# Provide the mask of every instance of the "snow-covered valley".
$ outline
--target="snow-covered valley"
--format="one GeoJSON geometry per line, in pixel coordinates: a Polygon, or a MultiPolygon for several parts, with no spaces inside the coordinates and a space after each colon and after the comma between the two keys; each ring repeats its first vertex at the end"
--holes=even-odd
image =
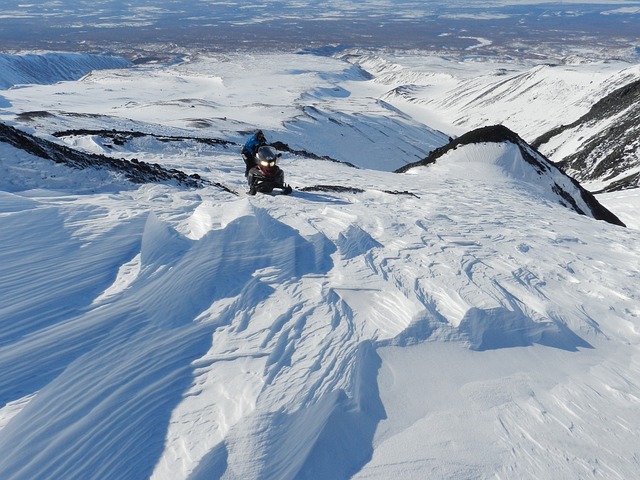
{"type": "Polygon", "coordinates": [[[638,66],[606,63],[572,65],[573,76],[559,75],[557,69],[514,65],[517,88],[501,93],[489,79],[505,65],[459,63],[432,58],[386,59],[349,52],[333,57],[286,54],[195,56],[180,64],[93,71],[78,80],[21,85],[0,92],[0,121],[66,147],[185,172],[210,182],[197,188],[166,182],[137,184],[109,168],[72,169],[0,140],[0,479],[156,479],[531,478],[634,478],[640,469],[640,228],[637,188],[597,196],[628,228],[593,219],[568,181],[564,194],[510,142],[480,142],[451,149],[433,163],[393,174],[394,170],[421,159],[472,127],[503,123],[530,141],[557,125],[572,123],[623,80],[638,76],[638,66]],[[247,195],[240,146],[256,128],[289,147],[280,161],[294,195],[247,195]],[[490,89],[503,102],[470,102],[472,93],[490,89]],[[454,86],[470,85],[458,99],[451,96],[454,86]]]}

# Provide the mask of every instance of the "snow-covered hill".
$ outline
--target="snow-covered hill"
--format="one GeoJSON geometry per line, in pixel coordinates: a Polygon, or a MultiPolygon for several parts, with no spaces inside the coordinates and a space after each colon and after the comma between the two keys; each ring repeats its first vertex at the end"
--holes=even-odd
{"type": "Polygon", "coordinates": [[[402,478],[633,478],[639,468],[640,328],[640,232],[633,196],[607,198],[629,229],[582,215],[558,201],[546,175],[529,174],[532,167],[518,142],[458,142],[457,149],[444,148],[435,163],[391,172],[450,142],[446,135],[419,123],[414,114],[379,99],[387,89],[342,60],[301,55],[200,57],[180,66],[101,71],[79,81],[7,90],[1,120],[97,161],[101,155],[202,178],[199,189],[170,182],[135,184],[109,170],[75,169],[30,153],[14,143],[0,142],[0,167],[11,176],[0,188],[0,479],[402,478]],[[288,143],[280,163],[295,191],[292,196],[246,195],[240,146],[250,130],[263,126],[270,139],[288,143]]]}
{"type": "Polygon", "coordinates": [[[397,170],[398,173],[406,172],[417,166],[432,164],[448,153],[456,158],[463,158],[470,156],[475,159],[484,159],[486,163],[493,164],[500,168],[504,174],[526,183],[545,197],[577,212],[600,220],[604,220],[616,225],[625,226],[616,216],[601,205],[592,194],[525,142],[521,137],[502,125],[484,127],[469,132],[455,139],[445,146],[435,150],[424,160],[407,165],[397,170]],[[482,145],[478,150],[472,153],[468,147],[464,149],[462,154],[449,152],[468,145],[482,145]],[[494,148],[496,143],[499,147],[497,152],[494,148]]]}

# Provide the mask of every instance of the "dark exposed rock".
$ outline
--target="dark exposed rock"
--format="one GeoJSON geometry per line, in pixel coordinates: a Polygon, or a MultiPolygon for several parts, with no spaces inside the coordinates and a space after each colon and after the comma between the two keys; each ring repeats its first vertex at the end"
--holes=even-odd
{"type": "Polygon", "coordinates": [[[603,193],[612,192],[629,189],[630,188],[637,188],[638,185],[640,185],[640,173],[636,173],[623,178],[620,180],[612,182],[606,187],[596,193],[603,193]]]}
{"type": "Polygon", "coordinates": [[[298,190],[305,192],[327,192],[350,193],[363,193],[366,191],[360,188],[340,186],[336,185],[315,185],[301,188],[298,190]]]}
{"type": "Polygon", "coordinates": [[[40,111],[35,111],[23,112],[16,115],[16,119],[21,122],[28,122],[32,121],[37,118],[45,118],[53,116],[50,112],[44,111],[38,110],[40,111]]]}
{"type": "Polygon", "coordinates": [[[323,160],[332,162],[336,163],[340,163],[354,168],[359,168],[351,163],[334,159],[328,156],[322,156],[303,150],[299,150],[291,148],[288,144],[280,141],[276,141],[269,144],[278,150],[307,158],[318,160],[323,160]]]}
{"type": "MultiPolygon", "coordinates": [[[[366,190],[360,188],[335,185],[316,185],[304,187],[299,189],[299,191],[306,192],[326,192],[349,193],[364,193],[366,190]]],[[[388,194],[395,195],[404,195],[419,198],[416,194],[411,192],[405,191],[397,191],[383,190],[383,192],[388,194]]]]}

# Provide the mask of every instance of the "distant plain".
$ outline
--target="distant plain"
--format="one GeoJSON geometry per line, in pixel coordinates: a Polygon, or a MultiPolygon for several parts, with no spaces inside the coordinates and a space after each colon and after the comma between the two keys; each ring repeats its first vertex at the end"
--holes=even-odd
{"type": "Polygon", "coordinates": [[[307,49],[354,47],[358,48],[412,50],[462,57],[493,57],[540,60],[578,55],[594,59],[620,58],[635,62],[640,56],[638,29],[640,22],[640,2],[591,4],[569,3],[527,5],[522,2],[513,6],[506,2],[439,2],[405,1],[352,2],[346,1],[323,2],[267,1],[252,6],[242,2],[197,1],[191,2],[185,0],[124,2],[113,0],[44,2],[39,4],[26,4],[17,0],[5,0],[0,18],[0,50],[11,53],[37,50],[78,51],[95,53],[112,52],[125,56],[145,58],[145,53],[168,56],[186,51],[226,52],[248,50],[291,51],[307,49]]]}

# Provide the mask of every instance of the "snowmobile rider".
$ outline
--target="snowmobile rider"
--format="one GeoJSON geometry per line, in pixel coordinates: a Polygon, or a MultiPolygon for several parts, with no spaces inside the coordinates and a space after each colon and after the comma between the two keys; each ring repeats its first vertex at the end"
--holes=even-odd
{"type": "Polygon", "coordinates": [[[277,164],[277,161],[280,156],[272,146],[260,146],[255,156],[257,164],[249,169],[247,179],[249,187],[249,194],[254,196],[257,192],[266,193],[270,193],[275,189],[281,189],[283,194],[288,195],[292,193],[292,187],[288,185],[284,182],[284,173],[277,164]]]}
{"type": "Polygon", "coordinates": [[[246,178],[250,169],[258,164],[258,161],[256,155],[260,147],[268,145],[262,130],[257,130],[246,142],[242,149],[242,156],[246,166],[245,173],[246,178]]]}

